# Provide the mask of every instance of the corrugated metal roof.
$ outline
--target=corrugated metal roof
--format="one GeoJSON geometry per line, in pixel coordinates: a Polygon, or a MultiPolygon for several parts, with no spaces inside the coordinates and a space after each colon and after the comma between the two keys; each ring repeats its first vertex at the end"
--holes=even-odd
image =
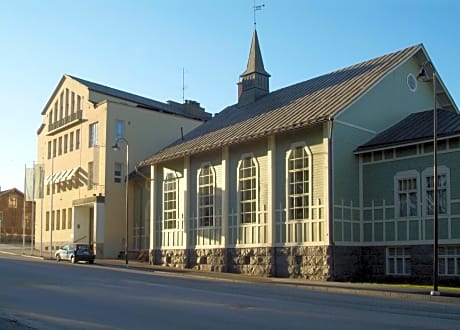
{"type": "MultiPolygon", "coordinates": [[[[379,134],[366,143],[358,147],[355,152],[359,153],[381,148],[414,142],[433,139],[433,109],[428,111],[420,112],[411,114],[399,122],[379,134]]],[[[454,112],[437,109],[437,137],[443,137],[460,133],[460,114],[454,112]]]]}
{"type": "Polygon", "coordinates": [[[204,120],[209,120],[212,115],[203,111],[203,114],[196,113],[190,114],[186,112],[180,110],[177,106],[175,107],[168,104],[134,94],[113,88],[69,75],[67,76],[77,81],[86,86],[91,90],[107,95],[108,95],[131,102],[138,104],[140,106],[165,112],[179,115],[185,117],[204,120]]]}
{"type": "Polygon", "coordinates": [[[141,166],[151,164],[222,147],[228,145],[294,129],[329,120],[336,114],[344,109],[385,76],[392,71],[400,64],[423,48],[421,44],[373,59],[327,74],[272,92],[249,104],[242,106],[236,104],[226,108],[211,120],[205,123],[185,136],[183,141],[179,141],[142,162],[141,166]]]}

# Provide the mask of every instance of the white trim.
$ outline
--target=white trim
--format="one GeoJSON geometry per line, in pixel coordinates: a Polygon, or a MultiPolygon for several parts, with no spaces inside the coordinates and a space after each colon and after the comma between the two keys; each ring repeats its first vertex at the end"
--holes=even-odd
{"type": "Polygon", "coordinates": [[[414,170],[410,170],[406,171],[397,172],[394,176],[394,180],[393,178],[394,184],[394,214],[395,220],[404,219],[402,220],[416,219],[420,218],[420,213],[421,215],[420,209],[421,205],[420,190],[420,175],[418,171],[414,170]],[[399,187],[399,180],[411,179],[412,178],[416,178],[416,186],[417,214],[414,216],[406,215],[408,216],[402,217],[400,216],[400,212],[399,187]]]}
{"type": "Polygon", "coordinates": [[[369,129],[356,125],[336,119],[334,119],[334,122],[353,128],[370,133],[375,135],[376,133],[377,135],[377,131],[369,129]]]}
{"type": "Polygon", "coordinates": [[[196,219],[197,223],[196,224],[196,228],[212,228],[216,227],[216,172],[214,166],[210,162],[206,162],[201,164],[201,165],[197,172],[196,179],[196,212],[197,216],[196,219]],[[200,178],[202,170],[207,167],[209,167],[212,175],[212,185],[208,185],[213,187],[212,208],[213,212],[212,217],[212,225],[205,226],[201,226],[200,223],[201,216],[200,215],[200,178]]]}

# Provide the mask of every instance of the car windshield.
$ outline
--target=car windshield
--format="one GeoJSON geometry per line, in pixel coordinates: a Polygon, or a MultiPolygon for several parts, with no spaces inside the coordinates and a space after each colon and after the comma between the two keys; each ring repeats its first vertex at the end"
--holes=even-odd
{"type": "Polygon", "coordinates": [[[75,248],[79,250],[89,250],[89,248],[90,250],[89,245],[86,245],[80,244],[75,247],[75,248]]]}

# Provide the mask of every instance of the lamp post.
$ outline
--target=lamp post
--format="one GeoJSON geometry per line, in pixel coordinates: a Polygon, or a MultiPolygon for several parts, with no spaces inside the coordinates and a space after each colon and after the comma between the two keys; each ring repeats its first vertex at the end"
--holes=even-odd
{"type": "Polygon", "coordinates": [[[433,296],[439,296],[440,294],[438,287],[438,242],[439,238],[438,229],[438,191],[437,150],[437,116],[436,93],[436,77],[437,75],[434,66],[430,61],[426,61],[421,67],[420,71],[417,77],[418,81],[426,82],[431,80],[433,85],[433,105],[434,103],[433,112],[433,219],[433,240],[434,238],[433,247],[433,289],[429,294],[433,296]],[[432,74],[431,79],[428,75],[426,67],[429,63],[432,69],[432,74]]]}
{"type": "Polygon", "coordinates": [[[125,190],[125,242],[124,247],[125,261],[126,268],[128,265],[128,197],[129,175],[129,144],[127,140],[123,137],[118,137],[114,145],[112,147],[113,150],[120,150],[119,142],[124,142],[126,145],[126,168],[125,173],[126,171],[125,190]]]}

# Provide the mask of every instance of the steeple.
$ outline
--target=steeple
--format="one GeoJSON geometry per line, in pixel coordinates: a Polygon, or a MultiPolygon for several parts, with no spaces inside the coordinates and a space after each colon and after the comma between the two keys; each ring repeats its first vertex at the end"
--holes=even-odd
{"type": "Polygon", "coordinates": [[[253,102],[262,96],[269,93],[269,80],[270,74],[265,70],[260,49],[257,32],[258,31],[254,30],[252,38],[251,46],[246,70],[240,75],[240,81],[238,84],[238,103],[244,105],[253,102]]]}

